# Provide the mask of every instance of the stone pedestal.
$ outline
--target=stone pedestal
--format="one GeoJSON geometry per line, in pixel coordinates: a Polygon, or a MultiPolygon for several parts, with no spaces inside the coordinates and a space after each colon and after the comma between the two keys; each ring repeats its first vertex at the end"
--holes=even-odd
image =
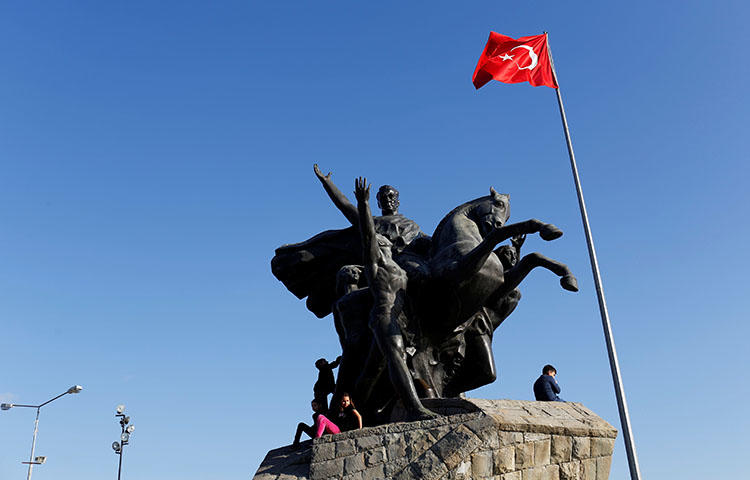
{"type": "Polygon", "coordinates": [[[252,480],[398,479],[468,479],[521,480],[607,480],[617,430],[580,403],[468,399],[434,399],[423,402],[428,408],[444,415],[436,420],[396,423],[333,435],[306,442],[297,450],[285,447],[269,451],[252,480]]]}

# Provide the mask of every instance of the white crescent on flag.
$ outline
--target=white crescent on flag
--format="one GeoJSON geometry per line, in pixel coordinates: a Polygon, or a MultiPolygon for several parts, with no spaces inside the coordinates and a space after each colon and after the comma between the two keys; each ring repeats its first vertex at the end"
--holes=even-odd
{"type": "Polygon", "coordinates": [[[534,69],[538,63],[538,55],[534,52],[533,48],[526,45],[520,45],[511,49],[510,52],[518,48],[522,48],[527,49],[529,53],[529,57],[531,60],[531,64],[525,67],[521,67],[516,63],[519,70],[527,69],[530,70],[534,69]]]}

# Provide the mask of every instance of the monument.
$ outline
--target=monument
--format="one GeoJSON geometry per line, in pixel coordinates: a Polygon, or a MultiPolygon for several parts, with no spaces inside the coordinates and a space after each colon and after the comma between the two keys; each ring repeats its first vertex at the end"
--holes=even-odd
{"type": "Polygon", "coordinates": [[[277,248],[271,263],[273,274],[319,318],[332,314],[342,351],[331,406],[346,392],[352,394],[366,429],[314,439],[311,447],[295,451],[271,450],[255,476],[258,480],[289,478],[505,478],[509,479],[534,478],[607,478],[615,430],[585,407],[572,403],[548,405],[543,402],[465,400],[462,393],[496,381],[496,368],[491,346],[493,333],[513,311],[522,297],[517,288],[532,270],[542,266],[559,276],[562,289],[577,292],[577,280],[566,265],[536,252],[522,255],[521,249],[527,235],[536,234],[550,242],[564,233],[554,225],[534,219],[510,224],[510,196],[494,191],[456,207],[443,218],[429,237],[414,221],[399,213],[399,192],[389,184],[379,188],[376,199],[382,215],[373,217],[370,207],[370,185],[361,177],[354,181],[355,206],[325,174],[315,164],[314,171],[331,200],[352,225],[343,230],[326,230],[307,240],[277,248]],[[593,437],[597,448],[594,456],[590,447],[593,437]]]}

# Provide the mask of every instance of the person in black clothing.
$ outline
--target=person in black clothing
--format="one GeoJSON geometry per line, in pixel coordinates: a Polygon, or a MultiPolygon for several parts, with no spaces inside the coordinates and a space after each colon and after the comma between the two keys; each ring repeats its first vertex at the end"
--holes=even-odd
{"type": "Polygon", "coordinates": [[[343,432],[362,428],[362,417],[356,409],[348,393],[343,393],[341,397],[341,402],[338,414],[334,416],[334,420],[341,430],[343,432]]]}
{"type": "Polygon", "coordinates": [[[542,374],[535,382],[533,386],[536,401],[564,401],[558,395],[561,391],[560,387],[555,379],[556,373],[556,369],[551,365],[545,365],[542,370],[542,374]]]}
{"type": "Polygon", "coordinates": [[[318,378],[313,388],[314,398],[321,404],[323,413],[328,410],[328,404],[327,395],[335,391],[335,381],[333,373],[333,369],[339,366],[341,360],[341,356],[338,356],[335,361],[329,363],[326,359],[322,358],[318,359],[315,363],[316,368],[319,369],[318,378]]]}

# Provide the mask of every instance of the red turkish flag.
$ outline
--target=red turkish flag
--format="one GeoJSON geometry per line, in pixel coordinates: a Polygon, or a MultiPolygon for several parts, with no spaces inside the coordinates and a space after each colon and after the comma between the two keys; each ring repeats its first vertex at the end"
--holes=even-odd
{"type": "Polygon", "coordinates": [[[491,32],[486,46],[479,60],[473,76],[473,82],[477,90],[493,79],[506,83],[530,82],[532,86],[546,86],[554,88],[558,87],[553,74],[548,50],[546,34],[523,37],[515,39],[495,32],[491,32]]]}

